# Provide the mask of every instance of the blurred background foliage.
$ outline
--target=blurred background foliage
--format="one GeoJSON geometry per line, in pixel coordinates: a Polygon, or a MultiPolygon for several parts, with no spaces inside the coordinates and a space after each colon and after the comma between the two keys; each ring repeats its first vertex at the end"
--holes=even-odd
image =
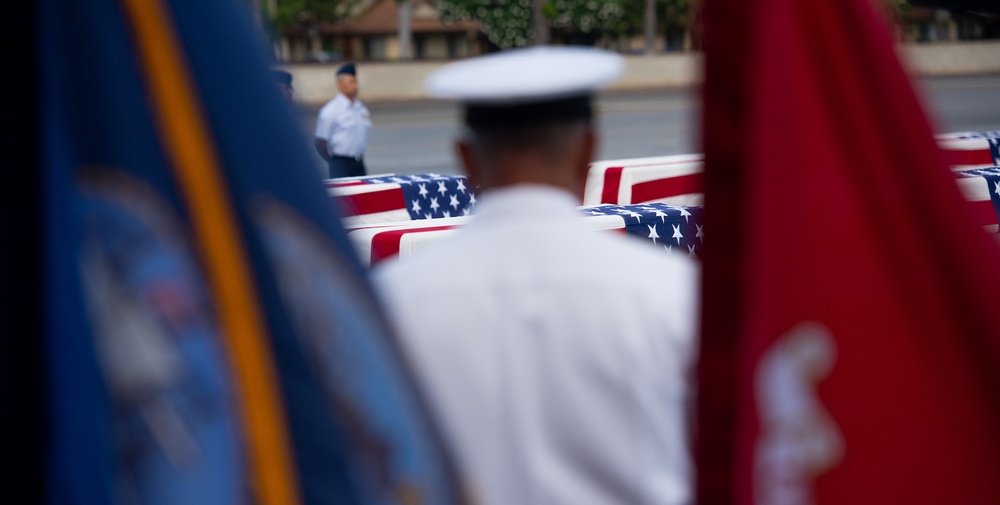
{"type": "Polygon", "coordinates": [[[480,23],[484,32],[491,42],[500,48],[520,47],[532,44],[534,39],[533,26],[533,13],[534,5],[532,0],[438,0],[436,4],[441,20],[446,22],[475,21],[480,23]]]}
{"type": "MultiPolygon", "coordinates": [[[[541,7],[557,42],[592,45],[602,38],[609,38],[640,35],[643,30],[645,15],[645,0],[546,0],[541,7]]],[[[533,0],[440,0],[435,3],[443,21],[479,21],[491,42],[502,48],[509,48],[530,45],[535,39],[532,16],[534,7],[533,0]]],[[[655,8],[657,15],[657,30],[661,33],[671,29],[685,29],[691,21],[692,7],[698,0],[655,0],[655,8]]]]}
{"type": "MultiPolygon", "coordinates": [[[[701,9],[704,0],[413,0],[434,9],[442,22],[473,22],[479,26],[478,34],[470,35],[472,54],[545,43],[599,46],[625,53],[689,51],[701,49],[701,9]]],[[[306,58],[310,61],[327,61],[318,56],[326,50],[356,58],[375,60],[401,58],[394,52],[374,48],[395,47],[410,39],[407,29],[410,17],[400,8],[398,37],[381,40],[368,40],[385,34],[351,33],[349,24],[379,0],[243,0],[249,3],[269,41],[275,48],[284,43],[286,59],[306,58]],[[366,45],[350,48],[351,42],[345,37],[364,38],[366,45]]],[[[933,42],[1000,38],[1000,0],[960,0],[996,2],[998,8],[986,11],[944,8],[936,3],[953,0],[870,0],[890,26],[898,42],[933,42]]],[[[460,57],[457,51],[449,50],[449,57],[460,57]]],[[[453,37],[447,44],[455,44],[453,37]]]]}
{"type": "Polygon", "coordinates": [[[294,27],[303,28],[308,28],[323,22],[334,23],[345,20],[351,16],[363,0],[265,0],[265,4],[261,6],[277,29],[282,30],[294,27]]]}

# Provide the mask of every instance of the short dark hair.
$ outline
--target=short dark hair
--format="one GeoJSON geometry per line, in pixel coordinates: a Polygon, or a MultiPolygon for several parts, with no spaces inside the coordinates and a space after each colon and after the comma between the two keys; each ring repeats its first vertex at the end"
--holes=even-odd
{"type": "Polygon", "coordinates": [[[588,117],[543,121],[533,124],[523,124],[513,127],[482,126],[468,126],[466,138],[475,148],[485,155],[490,156],[504,152],[531,151],[547,159],[556,160],[564,156],[571,147],[570,143],[577,139],[570,130],[577,128],[592,128],[592,119],[588,117]]]}
{"type": "Polygon", "coordinates": [[[562,98],[541,100],[517,104],[500,103],[496,104],[488,103],[484,104],[476,103],[470,103],[465,106],[465,123],[472,128],[491,128],[514,129],[553,122],[570,121],[580,119],[590,119],[593,115],[591,104],[591,98],[589,94],[580,94],[562,98]]]}

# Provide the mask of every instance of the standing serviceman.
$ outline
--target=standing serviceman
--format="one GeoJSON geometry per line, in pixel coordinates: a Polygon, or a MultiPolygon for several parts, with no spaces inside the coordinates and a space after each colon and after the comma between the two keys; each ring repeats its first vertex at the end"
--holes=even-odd
{"type": "Polygon", "coordinates": [[[371,123],[369,111],[357,97],[358,89],[355,64],[346,63],[338,69],[336,74],[339,93],[319,111],[315,135],[315,146],[320,155],[329,163],[329,177],[364,176],[366,172],[363,158],[363,154],[368,142],[371,123]]]}
{"type": "Polygon", "coordinates": [[[375,268],[374,274],[409,357],[479,503],[484,505],[685,504],[692,501],[692,468],[689,427],[693,369],[697,347],[698,268],[693,261],[615,233],[591,229],[578,209],[597,140],[592,117],[591,93],[620,76],[625,64],[619,55],[595,49],[538,47],[473,58],[444,67],[427,78],[430,95],[464,102],[466,133],[456,146],[467,175],[482,190],[481,201],[469,224],[420,254],[375,268]]]}

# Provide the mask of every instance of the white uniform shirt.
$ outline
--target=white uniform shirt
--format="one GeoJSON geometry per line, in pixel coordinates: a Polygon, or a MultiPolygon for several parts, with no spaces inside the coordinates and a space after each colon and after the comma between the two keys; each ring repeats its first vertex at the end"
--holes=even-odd
{"type": "Polygon", "coordinates": [[[370,129],[372,125],[369,112],[365,105],[358,99],[352,101],[339,92],[335,97],[320,109],[316,126],[315,137],[326,141],[329,154],[333,155],[360,158],[363,154],[368,142],[370,129]]]}
{"type": "Polygon", "coordinates": [[[458,467],[483,505],[677,504],[690,502],[693,475],[689,435],[693,366],[696,350],[697,266],[692,262],[611,232],[588,229],[575,207],[579,204],[566,192],[546,187],[525,185],[486,193],[473,221],[451,239],[406,260],[376,268],[375,278],[400,333],[403,344],[457,458],[458,467]]]}

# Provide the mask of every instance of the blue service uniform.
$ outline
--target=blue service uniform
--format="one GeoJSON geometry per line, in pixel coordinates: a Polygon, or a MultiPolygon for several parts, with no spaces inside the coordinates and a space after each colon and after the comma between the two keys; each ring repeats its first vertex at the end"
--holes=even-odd
{"type": "Polygon", "coordinates": [[[316,127],[315,137],[326,141],[329,156],[329,177],[361,176],[366,174],[363,158],[363,154],[369,139],[369,133],[372,125],[368,109],[359,99],[351,100],[340,92],[320,110],[316,127]]]}

